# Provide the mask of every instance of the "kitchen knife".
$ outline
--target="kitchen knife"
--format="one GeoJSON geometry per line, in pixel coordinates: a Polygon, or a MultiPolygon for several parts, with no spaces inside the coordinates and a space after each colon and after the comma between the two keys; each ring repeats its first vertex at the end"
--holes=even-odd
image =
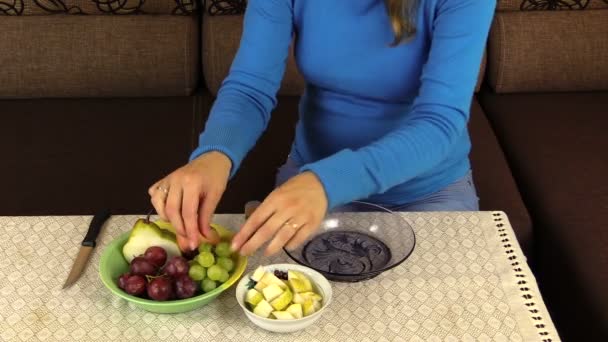
{"type": "Polygon", "coordinates": [[[82,241],[80,249],[69,274],[63,287],[63,289],[69,287],[79,279],[89,259],[92,252],[96,245],[96,240],[104,223],[111,215],[109,210],[106,209],[99,212],[93,217],[86,235],[82,241]]]}

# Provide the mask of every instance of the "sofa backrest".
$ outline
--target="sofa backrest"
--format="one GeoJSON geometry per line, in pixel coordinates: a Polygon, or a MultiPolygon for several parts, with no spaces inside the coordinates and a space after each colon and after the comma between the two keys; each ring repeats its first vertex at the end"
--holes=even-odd
{"type": "Polygon", "coordinates": [[[488,62],[487,76],[489,85],[498,93],[524,92],[580,91],[608,90],[608,0],[499,0],[493,25],[490,34],[488,46],[488,62]]]}
{"type": "MultiPolygon", "coordinates": [[[[209,15],[209,8],[202,17],[202,64],[204,77],[208,88],[212,94],[216,95],[222,82],[227,75],[239,45],[242,32],[242,26],[243,16],[234,14],[228,10],[228,15],[209,15]]],[[[305,82],[298,70],[293,53],[292,47],[288,59],[285,74],[279,91],[279,95],[288,95],[297,96],[302,94],[305,86],[305,82]]],[[[486,58],[486,54],[483,57],[478,79],[477,89],[478,91],[485,74],[486,58]]],[[[233,9],[238,12],[244,9],[233,9]]]]}

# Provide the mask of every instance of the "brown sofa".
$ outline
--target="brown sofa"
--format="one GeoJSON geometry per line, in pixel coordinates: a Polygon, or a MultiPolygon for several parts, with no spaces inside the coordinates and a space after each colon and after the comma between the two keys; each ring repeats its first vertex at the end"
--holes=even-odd
{"type": "MultiPolygon", "coordinates": [[[[4,157],[0,178],[6,180],[0,198],[0,215],[90,214],[102,207],[111,207],[115,213],[143,213],[150,209],[146,188],[166,173],[185,163],[197,140],[220,83],[226,75],[240,40],[243,3],[210,0],[201,12],[196,2],[157,0],[130,0],[123,2],[92,0],[71,0],[44,2],[37,0],[0,0],[0,42],[0,113],[1,117],[0,152],[4,157]]],[[[473,145],[471,157],[482,210],[506,210],[539,283],[563,340],[607,340],[608,295],[603,291],[608,275],[606,233],[601,224],[608,216],[608,184],[600,177],[608,172],[608,159],[601,147],[608,147],[607,137],[601,131],[608,115],[608,41],[608,3],[604,0],[501,0],[488,44],[487,59],[481,67],[479,91],[472,103],[470,129],[473,145]]],[[[229,185],[218,212],[241,212],[246,201],[263,198],[273,187],[275,171],[284,161],[292,141],[297,117],[297,103],[304,83],[291,56],[270,125],[229,185]]]]}

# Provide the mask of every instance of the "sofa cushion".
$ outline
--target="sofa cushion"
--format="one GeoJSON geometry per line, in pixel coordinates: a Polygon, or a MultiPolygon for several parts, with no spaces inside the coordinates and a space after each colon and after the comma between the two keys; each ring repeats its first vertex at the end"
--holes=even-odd
{"type": "Polygon", "coordinates": [[[500,93],[517,92],[608,90],[608,16],[608,10],[591,10],[589,11],[539,11],[517,12],[500,12],[496,14],[490,34],[488,49],[488,81],[495,91],[500,93]]]}
{"type": "Polygon", "coordinates": [[[608,331],[608,293],[605,288],[608,281],[608,185],[606,179],[608,172],[608,133],[608,92],[498,95],[484,92],[481,97],[481,103],[493,124],[510,164],[534,223],[537,267],[541,289],[553,314],[561,334],[573,334],[563,340],[582,341],[599,341],[608,339],[597,338],[608,331]],[[595,338],[582,338],[586,333],[595,338]]]}
{"type": "Polygon", "coordinates": [[[469,128],[472,144],[472,150],[470,156],[473,172],[474,181],[480,200],[480,210],[500,210],[506,213],[515,232],[519,243],[526,256],[532,262],[533,233],[531,220],[512,175],[508,164],[495,135],[483,111],[478,102],[474,100],[472,104],[469,124],[469,128]]]}
{"type": "Polygon", "coordinates": [[[194,0],[0,0],[0,15],[22,16],[31,15],[77,14],[113,14],[117,15],[134,14],[162,14],[185,15],[192,14],[198,10],[198,3],[194,0]]]}
{"type": "Polygon", "coordinates": [[[608,1],[604,0],[526,0],[498,0],[497,9],[499,11],[518,11],[520,10],[524,11],[545,10],[578,10],[591,9],[608,8],[608,1]]]}
{"type": "Polygon", "coordinates": [[[190,95],[198,84],[199,62],[199,49],[197,18],[190,16],[79,16],[56,15],[47,16],[3,17],[0,21],[0,31],[6,39],[0,39],[0,64],[2,68],[0,75],[0,98],[64,97],[153,96],[190,95]]]}

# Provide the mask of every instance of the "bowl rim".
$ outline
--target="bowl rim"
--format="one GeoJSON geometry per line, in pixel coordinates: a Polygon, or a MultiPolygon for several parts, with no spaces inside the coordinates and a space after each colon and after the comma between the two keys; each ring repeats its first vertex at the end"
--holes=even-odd
{"type": "MultiPolygon", "coordinates": [[[[290,251],[285,247],[282,248],[288,256],[299,265],[310,268],[322,274],[326,274],[331,276],[365,278],[376,276],[393,268],[401,264],[411,256],[415,249],[417,244],[417,240],[415,232],[411,224],[396,212],[377,204],[361,201],[352,201],[347,204],[356,204],[366,206],[370,206],[385,212],[399,217],[407,226],[412,231],[413,243],[411,250],[402,258],[396,262],[394,264],[379,270],[369,271],[356,274],[347,274],[330,272],[318,269],[299,260],[292,251],[290,251]]],[[[327,218],[326,216],[323,221],[327,218]]]]}
{"type": "Polygon", "coordinates": [[[102,265],[110,259],[110,251],[114,246],[126,243],[131,231],[127,231],[117,237],[104,247],[99,263],[98,275],[106,288],[113,294],[135,304],[148,305],[152,305],[168,307],[195,303],[213,298],[226,290],[237,282],[243,274],[248,264],[248,258],[244,256],[239,255],[238,259],[243,261],[235,264],[236,268],[228,280],[209,292],[198,295],[190,298],[161,301],[157,301],[150,299],[143,298],[130,295],[120,289],[110,276],[102,272],[102,265]]]}
{"type": "MultiPolygon", "coordinates": [[[[305,321],[306,320],[312,320],[315,316],[320,316],[325,309],[327,307],[331,304],[333,296],[333,290],[328,279],[319,272],[309,267],[299,264],[277,263],[273,264],[263,265],[264,268],[270,267],[275,269],[281,267],[291,267],[296,266],[295,270],[300,271],[304,270],[305,272],[316,273],[326,284],[329,289],[329,295],[324,291],[324,295],[323,299],[325,302],[320,309],[311,315],[300,318],[298,318],[287,320],[282,320],[267,318],[256,315],[244,305],[244,299],[238,296],[239,287],[244,286],[250,281],[249,277],[253,272],[249,272],[243,275],[235,289],[235,296],[238,304],[247,315],[249,317],[254,317],[260,321],[278,324],[286,324],[305,321]]],[[[318,288],[319,286],[318,282],[311,279],[318,288]]],[[[243,294],[246,295],[245,289],[243,294]]]]}

